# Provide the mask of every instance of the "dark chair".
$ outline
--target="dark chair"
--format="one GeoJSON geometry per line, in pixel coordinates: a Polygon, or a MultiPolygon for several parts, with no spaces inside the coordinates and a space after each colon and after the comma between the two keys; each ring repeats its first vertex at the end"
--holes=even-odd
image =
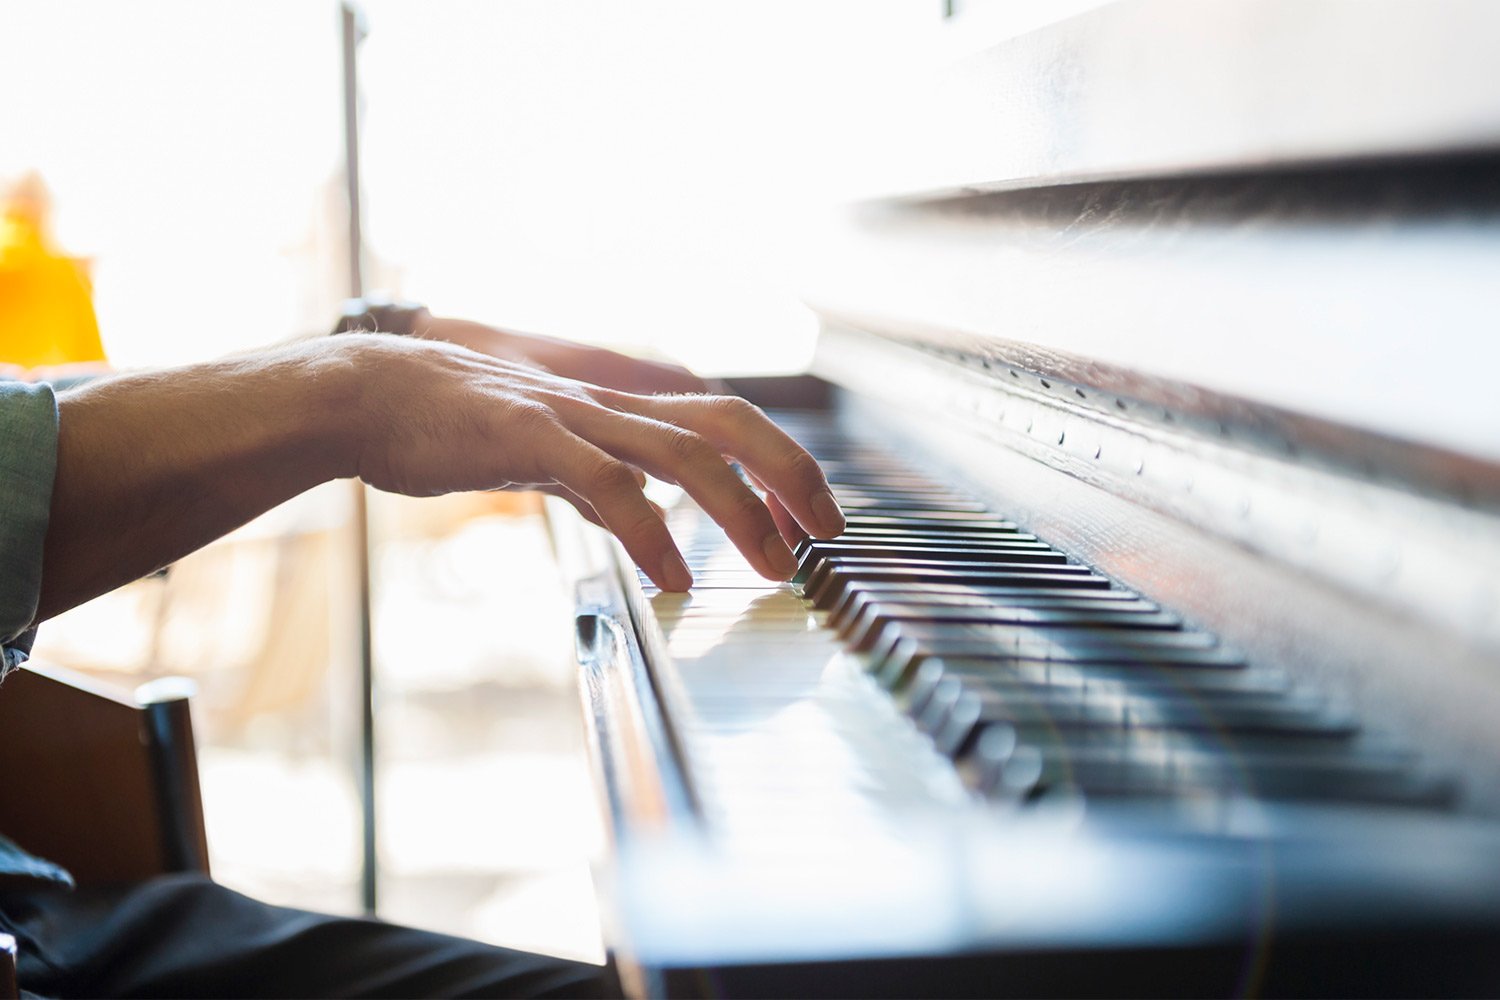
{"type": "MultiPolygon", "coordinates": [[[[206,834],[188,700],[191,683],[173,678],[151,682],[130,694],[53,667],[29,666],[13,672],[0,687],[0,831],[27,850],[67,867],[81,886],[132,882],[171,872],[208,871],[206,834]]],[[[14,943],[0,940],[0,1000],[16,996],[14,943]]]]}

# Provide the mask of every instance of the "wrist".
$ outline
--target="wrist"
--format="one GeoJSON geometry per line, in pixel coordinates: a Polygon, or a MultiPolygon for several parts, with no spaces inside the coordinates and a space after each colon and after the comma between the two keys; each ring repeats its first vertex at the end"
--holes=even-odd
{"type": "Polygon", "coordinates": [[[379,420],[378,403],[384,394],[378,386],[382,368],[374,359],[385,353],[385,337],[379,334],[350,334],[319,343],[299,359],[295,376],[297,386],[295,411],[308,457],[317,462],[324,471],[322,480],[356,477],[367,434],[379,420]]]}

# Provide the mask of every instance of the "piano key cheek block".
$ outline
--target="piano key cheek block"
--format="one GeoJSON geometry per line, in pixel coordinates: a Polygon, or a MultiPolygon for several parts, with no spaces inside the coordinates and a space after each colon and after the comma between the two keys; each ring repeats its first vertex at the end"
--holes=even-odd
{"type": "Polygon", "coordinates": [[[1492,384],[1500,340],[1481,334],[1500,313],[1500,104],[1487,74],[1500,60],[1500,10],[1485,4],[1270,5],[1113,4],[979,53],[937,84],[943,114],[891,122],[892,176],[831,226],[807,287],[823,327],[812,375],[737,385],[821,460],[849,525],[838,539],[801,541],[791,583],[766,583],[688,500],[667,513],[697,583],[691,594],[659,593],[608,537],[559,505],[552,512],[559,553],[578,585],[580,689],[611,844],[605,898],[611,947],[629,991],[642,995],[943,995],[1494,994],[1500,987],[1500,426],[1492,384]],[[1124,38],[1161,55],[1149,68],[1118,56],[1124,38]]]}

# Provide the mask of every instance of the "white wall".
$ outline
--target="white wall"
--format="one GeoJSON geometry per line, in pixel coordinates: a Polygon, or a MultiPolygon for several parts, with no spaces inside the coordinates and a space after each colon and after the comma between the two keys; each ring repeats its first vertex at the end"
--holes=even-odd
{"type": "MultiPolygon", "coordinates": [[[[656,346],[710,370],[799,366],[809,352],[812,326],[796,299],[803,226],[882,166],[861,156],[861,137],[888,126],[882,109],[938,61],[1091,1],[964,0],[955,19],[944,23],[939,0],[759,0],[755,2],[511,0],[502,3],[371,0],[365,52],[367,204],[372,242],[388,283],[447,312],[590,339],[656,346]]],[[[58,195],[59,234],[68,250],[94,258],[98,307],[108,351],[124,366],[186,361],[322,328],[340,288],[338,209],[341,141],[337,15],[334,3],[268,0],[251,5],[185,0],[132,3],[30,0],[0,4],[0,175],[40,167],[58,195]]]]}
{"type": "Polygon", "coordinates": [[[162,0],[140,4],[65,1],[0,3],[0,178],[39,168],[53,189],[58,207],[58,234],[67,251],[95,259],[96,300],[107,350],[118,364],[139,365],[189,360],[287,337],[305,326],[320,278],[311,239],[323,183],[339,165],[340,143],[336,17],[327,4],[274,0],[253,5],[162,0]]]}

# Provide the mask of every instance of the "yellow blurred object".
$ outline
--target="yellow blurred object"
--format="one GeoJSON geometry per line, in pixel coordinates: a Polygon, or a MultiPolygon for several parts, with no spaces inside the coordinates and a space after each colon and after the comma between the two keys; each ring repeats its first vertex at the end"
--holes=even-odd
{"type": "Polygon", "coordinates": [[[8,191],[0,208],[0,362],[30,368],[106,360],[92,302],[92,288],[85,261],[65,256],[51,242],[48,224],[50,201],[40,178],[31,173],[8,191]]]}

